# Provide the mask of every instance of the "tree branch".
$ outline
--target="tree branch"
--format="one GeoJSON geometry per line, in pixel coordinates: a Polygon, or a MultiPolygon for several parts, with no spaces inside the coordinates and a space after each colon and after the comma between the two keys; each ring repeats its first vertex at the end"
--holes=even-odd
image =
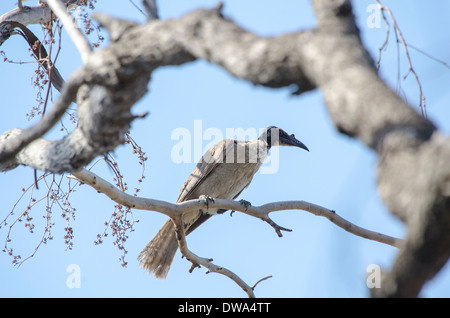
{"type": "Polygon", "coordinates": [[[12,30],[16,30],[13,32],[20,34],[27,42],[35,57],[38,62],[45,70],[53,86],[60,92],[64,83],[64,80],[58,70],[52,62],[44,46],[34,33],[30,31],[27,27],[18,22],[9,21],[8,23],[12,30]]]}
{"type": "MultiPolygon", "coordinates": [[[[208,202],[208,209],[223,209],[237,211],[260,219],[268,223],[272,226],[271,221],[268,217],[269,213],[288,210],[302,210],[326,218],[336,225],[350,233],[364,238],[397,247],[401,245],[402,240],[396,238],[359,227],[340,216],[335,211],[304,201],[283,201],[270,203],[259,206],[244,206],[241,202],[237,201],[214,198],[208,202]]],[[[88,184],[99,192],[104,194],[117,203],[136,209],[141,210],[156,211],[165,214],[173,219],[193,210],[205,210],[205,202],[201,199],[191,200],[174,204],[163,201],[133,196],[123,192],[92,172],[85,169],[72,172],[72,177],[85,184],[88,184]]]]}
{"type": "MultiPolygon", "coordinates": [[[[79,104],[79,125],[71,135],[61,141],[25,147],[21,142],[5,147],[5,133],[0,139],[0,161],[5,169],[20,164],[29,164],[33,157],[42,156],[46,163],[33,166],[42,170],[58,172],[71,171],[81,168],[97,155],[113,149],[122,142],[122,134],[134,117],[130,113],[131,106],[145,93],[151,73],[157,68],[168,65],[179,65],[201,58],[221,67],[231,74],[255,84],[273,88],[297,85],[299,94],[317,87],[322,91],[329,114],[336,128],[341,132],[356,138],[379,154],[380,160],[378,166],[378,191],[389,210],[408,224],[408,234],[392,270],[383,281],[380,295],[390,296],[404,295],[417,296],[422,285],[440,270],[450,256],[450,167],[447,162],[450,155],[450,139],[440,135],[434,125],[404,102],[378,77],[374,62],[362,44],[349,1],[312,0],[318,24],[316,29],[267,38],[262,38],[241,28],[221,14],[220,9],[193,11],[180,18],[164,21],[154,20],[147,24],[136,26],[129,24],[120,32],[120,36],[107,48],[94,52],[82,69],[86,85],[79,104]],[[2,151],[7,148],[12,150],[6,158],[2,151]],[[11,157],[21,149],[20,156],[11,157]],[[30,147],[37,152],[28,151],[30,147]]],[[[227,203],[227,208],[246,213],[238,203],[227,203]]],[[[247,214],[256,213],[255,206],[247,209],[247,214]]],[[[270,223],[267,213],[258,216],[270,223]]]]}
{"type": "Polygon", "coordinates": [[[175,227],[176,234],[178,245],[183,256],[190,261],[192,265],[189,272],[191,272],[197,267],[203,266],[208,269],[208,273],[213,272],[221,274],[230,278],[247,293],[248,297],[253,298],[255,297],[252,287],[247,284],[238,276],[231,271],[223,267],[216,265],[212,263],[212,259],[203,258],[198,256],[189,250],[187,245],[186,238],[182,216],[182,214],[176,217],[172,218],[173,223],[175,227]]]}
{"type": "MultiPolygon", "coordinates": [[[[83,75],[77,71],[69,79],[63,87],[61,94],[54,104],[51,110],[36,124],[27,130],[15,129],[10,130],[0,135],[0,171],[5,171],[16,167],[17,165],[22,164],[18,158],[14,158],[18,153],[36,139],[42,136],[51,129],[64,113],[67,108],[75,98],[76,94],[84,79],[83,75]]],[[[27,151],[31,157],[37,156],[38,152],[34,154],[29,148],[27,151]]],[[[47,169],[41,169],[45,171],[47,169]]]]}
{"type": "MultiPolygon", "coordinates": [[[[183,225],[182,216],[186,213],[195,210],[205,209],[205,201],[201,199],[187,201],[175,204],[163,201],[133,196],[125,193],[92,172],[84,169],[73,172],[69,178],[73,178],[92,187],[99,192],[104,194],[117,203],[135,209],[160,212],[170,217],[174,223],[177,235],[178,244],[181,252],[192,264],[191,271],[200,265],[208,269],[209,272],[214,272],[222,274],[228,277],[234,281],[247,293],[249,297],[254,297],[253,288],[248,285],[234,273],[227,269],[212,263],[212,259],[204,258],[198,256],[188,249],[183,225]]],[[[303,201],[285,201],[269,203],[261,206],[243,206],[242,202],[215,198],[208,202],[207,209],[224,209],[238,211],[260,219],[268,223],[275,228],[280,228],[267,216],[273,212],[287,210],[301,210],[309,212],[315,215],[325,217],[335,224],[352,234],[371,240],[397,247],[401,246],[402,240],[386,235],[368,230],[353,224],[338,215],[333,211],[317,205],[303,201]]]]}
{"type": "Polygon", "coordinates": [[[159,19],[158,10],[156,2],[156,0],[142,0],[142,2],[146,12],[148,22],[149,21],[153,20],[157,20],[159,19]]]}
{"type": "Polygon", "coordinates": [[[382,5],[379,0],[375,0],[381,12],[384,21],[387,27],[387,32],[386,39],[379,51],[379,58],[377,64],[378,67],[381,57],[381,52],[382,48],[386,46],[388,40],[389,32],[389,23],[384,13],[385,10],[388,14],[393,24],[395,35],[397,42],[402,44],[406,57],[407,62],[409,67],[408,72],[404,77],[405,79],[411,71],[416,81],[419,91],[419,105],[421,112],[422,116],[427,117],[426,105],[425,98],[420,80],[412,64],[407,44],[392,12],[388,7],[382,5]]]}
{"type": "Polygon", "coordinates": [[[378,166],[378,189],[381,197],[391,212],[407,223],[408,233],[391,272],[384,276],[381,283],[381,288],[374,291],[374,295],[381,296],[416,297],[425,282],[433,277],[444,265],[450,257],[450,198],[450,166],[444,163],[449,158],[450,139],[440,135],[433,124],[404,102],[378,77],[374,63],[362,44],[352,11],[350,1],[313,0],[313,7],[318,20],[318,34],[307,43],[302,43],[304,56],[309,62],[304,64],[308,75],[313,78],[323,93],[330,116],[338,130],[350,136],[357,138],[377,152],[380,158],[378,166]]]}
{"type": "MultiPolygon", "coordinates": [[[[25,26],[32,24],[45,24],[51,21],[51,11],[49,7],[45,5],[42,5],[42,0],[40,5],[32,6],[22,6],[22,9],[18,7],[0,16],[0,46],[11,36],[12,32],[9,22],[17,22],[25,26]]],[[[67,3],[72,6],[76,6],[78,0],[60,0],[60,2],[67,3]]]]}
{"type": "Polygon", "coordinates": [[[12,21],[20,23],[26,26],[30,24],[37,24],[46,23],[50,21],[50,16],[51,10],[46,6],[39,5],[35,6],[24,6],[22,12],[18,7],[0,16],[0,45],[2,45],[4,41],[8,39],[11,34],[3,27],[5,27],[4,23],[12,21]]]}

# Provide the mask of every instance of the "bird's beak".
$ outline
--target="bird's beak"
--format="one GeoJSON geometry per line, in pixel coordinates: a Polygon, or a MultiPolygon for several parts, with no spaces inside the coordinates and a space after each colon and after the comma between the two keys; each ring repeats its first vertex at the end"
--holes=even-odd
{"type": "Polygon", "coordinates": [[[281,145],[293,146],[301,148],[309,152],[309,149],[300,141],[295,138],[295,135],[291,134],[293,135],[280,136],[280,138],[279,140],[281,145]]]}

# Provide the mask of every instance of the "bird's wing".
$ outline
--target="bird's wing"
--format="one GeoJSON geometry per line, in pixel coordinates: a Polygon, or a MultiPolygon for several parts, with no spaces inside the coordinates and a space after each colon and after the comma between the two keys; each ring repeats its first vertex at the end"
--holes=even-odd
{"type": "MultiPolygon", "coordinates": [[[[239,151],[237,148],[246,146],[243,144],[236,144],[235,141],[230,139],[231,140],[224,140],[225,143],[221,145],[217,144],[212,148],[216,149],[212,151],[218,151],[218,149],[222,149],[223,153],[221,158],[219,155],[213,154],[215,158],[215,164],[210,164],[206,169],[208,170],[208,174],[212,172],[217,166],[219,161],[216,160],[223,160],[219,162],[224,162],[228,156],[233,156],[233,160],[243,160],[244,158],[239,159],[237,154],[239,151]],[[234,153],[230,153],[233,148],[234,153]]],[[[186,235],[190,234],[194,230],[212,216],[211,214],[200,214],[198,219],[186,230],[186,235]]],[[[196,179],[200,181],[195,184],[195,188],[193,187],[190,191],[186,192],[186,188],[190,185],[185,185],[189,182],[187,181],[180,194],[180,199],[184,193],[188,193],[186,195],[184,200],[193,199],[195,197],[189,197],[198,185],[203,181],[199,178],[196,179]]],[[[237,198],[242,192],[245,189],[251,184],[251,180],[231,199],[233,200],[237,198]]],[[[190,176],[197,174],[197,168],[200,169],[204,168],[200,161],[197,167],[194,171],[190,176]]],[[[227,209],[219,209],[216,213],[221,214],[227,211],[227,209]]],[[[207,176],[206,172],[203,177],[203,178],[207,176]]],[[[248,161],[249,157],[244,159],[248,161]]]]}
{"type": "Polygon", "coordinates": [[[181,190],[178,198],[177,203],[185,201],[192,199],[196,199],[196,197],[192,197],[192,195],[198,187],[211,173],[217,166],[219,164],[223,162],[227,152],[231,150],[234,145],[234,140],[230,139],[226,139],[221,141],[217,143],[208,150],[204,154],[194,170],[193,171],[184,184],[181,190]]]}

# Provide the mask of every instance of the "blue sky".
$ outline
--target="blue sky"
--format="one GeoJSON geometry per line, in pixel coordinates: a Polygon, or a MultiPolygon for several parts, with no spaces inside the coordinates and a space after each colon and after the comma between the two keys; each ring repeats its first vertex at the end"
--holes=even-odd
{"type": "MultiPolygon", "coordinates": [[[[376,155],[358,141],[338,133],[331,124],[319,90],[292,97],[290,88],[276,90],[258,87],[232,77],[220,68],[200,60],[178,67],[168,67],[154,71],[147,95],[134,106],[134,113],[150,112],[148,116],[132,123],[132,136],[148,155],[140,196],[175,202],[182,185],[196,163],[173,163],[170,152],[177,141],[171,139],[172,132],[179,127],[194,131],[194,121],[201,120],[203,130],[216,127],[225,134],[227,128],[260,128],[276,124],[309,146],[310,152],[289,148],[280,149],[280,168],[275,174],[257,174],[250,186],[240,197],[256,205],[283,200],[304,200],[333,209],[345,218],[362,227],[399,237],[404,235],[404,226],[386,210],[376,191],[376,155]]],[[[63,237],[66,224],[56,207],[53,212],[53,240],[41,246],[35,255],[18,268],[12,265],[12,257],[0,252],[0,297],[245,297],[244,292],[228,278],[199,269],[188,274],[190,264],[178,254],[166,280],[157,280],[138,267],[137,255],[165,221],[165,216],[149,211],[134,211],[135,226],[126,243],[128,265],[125,269],[118,260],[121,255],[110,236],[99,246],[93,244],[114,209],[114,202],[87,186],[80,186],[71,197],[77,218],[70,223],[74,230],[73,249],[66,251],[63,237]],[[70,274],[71,264],[76,264],[81,278],[79,288],[69,288],[70,274]]],[[[277,223],[294,230],[280,239],[269,225],[239,213],[215,216],[188,237],[189,247],[200,256],[213,258],[216,264],[227,267],[251,285],[268,274],[274,277],[259,284],[255,291],[257,297],[367,297],[366,270],[371,263],[388,270],[396,254],[395,248],[353,236],[326,220],[301,211],[276,212],[271,216],[277,223]]],[[[391,8],[407,42],[439,59],[450,63],[449,3],[442,1],[415,1],[386,0],[382,3],[391,8]]],[[[245,28],[264,36],[271,36],[312,27],[315,23],[309,1],[292,1],[236,1],[224,1],[224,13],[245,28]]],[[[36,91],[31,85],[35,64],[0,63],[0,88],[3,114],[0,118],[0,131],[27,127],[32,123],[25,117],[35,103],[36,91]]],[[[446,134],[450,133],[449,83],[450,69],[411,48],[410,53],[414,67],[420,78],[426,99],[428,116],[446,134]]],[[[398,60],[395,39],[391,33],[388,49],[383,53],[380,73],[383,79],[415,108],[419,100],[417,85],[411,74],[404,80],[408,68],[404,54],[400,51],[400,81],[397,77],[398,60]]],[[[33,183],[33,169],[20,167],[0,176],[1,198],[0,221],[10,212],[25,187],[33,183]]],[[[43,232],[45,204],[39,204],[30,212],[36,226],[32,235],[21,223],[12,229],[10,246],[24,257],[32,253],[43,232]]],[[[353,5],[365,45],[375,59],[386,33],[383,21],[379,27],[369,28],[366,22],[371,13],[367,8],[374,1],[364,0],[353,5]]],[[[196,8],[216,6],[217,0],[170,1],[159,1],[161,19],[176,18],[196,8]]],[[[114,153],[131,192],[142,170],[128,146],[121,146],[114,153]]],[[[145,17],[128,1],[99,1],[96,10],[142,23],[145,17]]],[[[67,35],[63,34],[63,45],[57,65],[64,78],[81,66],[80,57],[67,35]]],[[[450,269],[448,265],[422,291],[423,297],[450,297],[450,269]]],[[[1,47],[8,58],[17,61],[33,61],[22,38],[15,36],[1,47]]],[[[113,174],[100,162],[93,171],[112,182],[113,174]]],[[[13,9],[15,0],[0,3],[0,13],[13,9]]],[[[0,245],[2,250],[9,227],[0,228],[0,245]]],[[[62,137],[58,127],[45,137],[52,139],[62,137]]],[[[43,184],[34,197],[42,198],[45,188],[43,184]]],[[[16,216],[24,210],[23,200],[16,208],[16,216]]],[[[38,28],[33,28],[38,36],[42,34],[38,28]]]]}

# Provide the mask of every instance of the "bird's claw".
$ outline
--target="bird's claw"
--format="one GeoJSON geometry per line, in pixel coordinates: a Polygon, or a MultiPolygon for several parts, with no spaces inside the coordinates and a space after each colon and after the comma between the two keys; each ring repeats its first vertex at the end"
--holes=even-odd
{"type": "Polygon", "coordinates": [[[251,208],[251,204],[250,202],[243,199],[242,199],[238,202],[240,202],[240,204],[244,206],[246,210],[247,211],[250,206],[251,208]]]}
{"type": "Polygon", "coordinates": [[[215,202],[213,198],[207,195],[201,195],[199,198],[199,200],[205,201],[204,202],[206,206],[208,210],[209,209],[209,205],[211,201],[213,203],[215,202]]]}

